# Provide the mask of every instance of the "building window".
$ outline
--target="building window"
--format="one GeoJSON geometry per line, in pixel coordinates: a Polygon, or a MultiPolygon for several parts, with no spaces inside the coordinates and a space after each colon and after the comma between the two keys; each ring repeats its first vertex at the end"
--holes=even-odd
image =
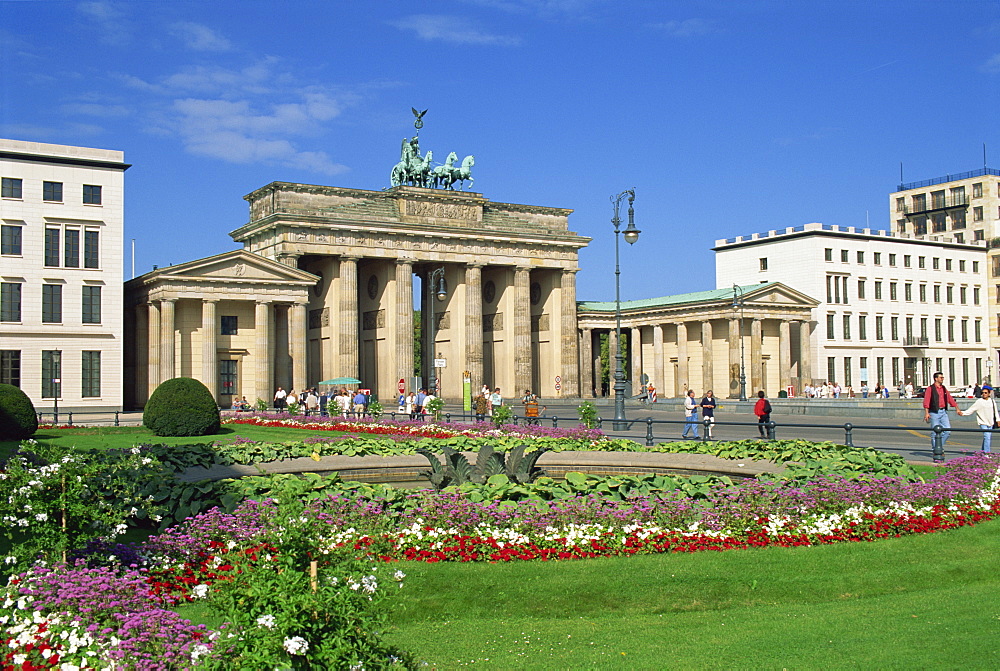
{"type": "Polygon", "coordinates": [[[896,254],[889,253],[888,257],[889,261],[889,266],[891,267],[895,267],[896,265],[896,254]]]}
{"type": "Polygon", "coordinates": [[[15,225],[0,225],[0,254],[9,255],[22,255],[22,227],[15,225]]]}
{"type": "Polygon", "coordinates": [[[859,336],[860,340],[867,340],[866,316],[861,314],[858,318],[859,336]]]}
{"type": "Polygon", "coordinates": [[[984,215],[984,209],[981,205],[973,208],[973,217],[974,221],[978,222],[983,221],[984,215]]]}
{"type": "Polygon", "coordinates": [[[884,384],[884,357],[877,357],[876,362],[876,370],[877,384],[884,384]]]}
{"type": "Polygon", "coordinates": [[[898,299],[897,284],[896,282],[890,282],[889,286],[890,294],[890,300],[894,301],[898,299]]]}
{"type": "Polygon", "coordinates": [[[760,267],[760,271],[765,271],[768,269],[767,258],[761,258],[759,259],[760,267]]]}
{"type": "Polygon", "coordinates": [[[851,386],[853,382],[851,366],[852,361],[851,357],[844,357],[844,386],[851,386]]]}
{"type": "Polygon", "coordinates": [[[947,328],[948,342],[955,342],[955,332],[954,325],[955,321],[954,318],[949,318],[947,321],[947,328]]]}
{"type": "Polygon", "coordinates": [[[960,304],[965,305],[967,302],[967,288],[963,286],[959,288],[959,300],[960,304]]]}
{"type": "Polygon", "coordinates": [[[850,319],[850,315],[843,315],[843,333],[842,338],[845,340],[851,340],[850,319]]]}
{"type": "Polygon", "coordinates": [[[0,197],[7,198],[22,199],[22,180],[19,178],[9,178],[5,177],[0,180],[0,197]]]}
{"type": "Polygon", "coordinates": [[[923,269],[925,268],[926,264],[926,257],[922,256],[918,256],[918,268],[923,269]]]}
{"type": "Polygon", "coordinates": [[[900,376],[900,361],[899,357],[892,357],[892,364],[893,384],[901,386],[902,384],[902,380],[900,376]]]}
{"type": "Polygon", "coordinates": [[[952,259],[945,259],[945,270],[950,272],[951,270],[952,272],[952,259]]]}
{"type": "Polygon", "coordinates": [[[835,314],[828,314],[826,323],[827,337],[829,339],[835,339],[835,314]]]}
{"type": "MultiPolygon", "coordinates": [[[[943,342],[942,331],[942,319],[938,318],[935,321],[935,340],[938,342],[943,342]]],[[[941,364],[938,364],[939,369],[941,364]]]]}
{"type": "Polygon", "coordinates": [[[12,283],[4,282],[0,284],[0,322],[21,322],[21,283],[12,283]]]}
{"type": "Polygon", "coordinates": [[[865,287],[866,283],[864,279],[859,279],[857,283],[857,291],[859,300],[865,300],[865,287]]]}
{"type": "Polygon", "coordinates": [[[221,335],[237,335],[238,331],[238,320],[237,316],[221,316],[220,319],[221,335]]]}
{"type": "Polygon", "coordinates": [[[932,258],[932,269],[935,270],[939,270],[940,266],[940,259],[936,257],[932,258]]]}
{"type": "Polygon", "coordinates": [[[896,197],[896,212],[905,212],[905,197],[896,197]]]}
{"type": "Polygon", "coordinates": [[[61,397],[61,351],[56,350],[54,351],[42,351],[42,363],[41,378],[42,398],[54,398],[61,397]]]}
{"type": "Polygon", "coordinates": [[[82,397],[99,397],[101,394],[101,351],[82,351],[82,397]]]}
{"type": "Polygon", "coordinates": [[[897,222],[897,231],[902,234],[906,232],[906,219],[898,219],[897,222]]]}
{"type": "Polygon", "coordinates": [[[219,388],[221,394],[230,396],[237,393],[237,366],[238,362],[235,360],[219,360],[219,388]]]}
{"type": "Polygon", "coordinates": [[[954,287],[949,284],[946,288],[946,302],[951,305],[954,301],[954,287]]]}
{"type": "Polygon", "coordinates": [[[954,385],[956,382],[956,358],[949,358],[949,384],[954,385]]]}
{"type": "Polygon", "coordinates": [[[906,317],[905,320],[905,336],[907,340],[912,341],[913,337],[913,327],[914,323],[912,317],[906,317]]]}
{"type": "Polygon", "coordinates": [[[899,340],[898,317],[894,316],[890,318],[891,340],[895,341],[899,340]]]}
{"type": "Polygon", "coordinates": [[[973,287],[973,305],[980,305],[980,287],[973,287]]]}
{"type": "Polygon", "coordinates": [[[966,270],[966,261],[964,260],[959,260],[959,272],[965,272],[966,270]]]}
{"type": "Polygon", "coordinates": [[[102,204],[102,187],[98,185],[83,185],[83,204],[89,204],[98,205],[102,204]]]}
{"type": "Polygon", "coordinates": [[[964,234],[962,233],[956,233],[954,237],[955,238],[955,242],[960,243],[964,243],[964,234]]]}
{"type": "Polygon", "coordinates": [[[21,385],[21,350],[0,350],[0,384],[9,384],[18,387],[21,385]]]}
{"type": "Polygon", "coordinates": [[[982,183],[974,183],[972,186],[972,198],[981,198],[983,195],[983,187],[982,183]]]}
{"type": "Polygon", "coordinates": [[[957,210],[952,212],[951,216],[953,229],[966,229],[966,213],[964,209],[962,210],[957,210]]]}
{"type": "Polygon", "coordinates": [[[981,320],[974,320],[974,338],[976,343],[982,343],[982,337],[981,320]]]}
{"type": "Polygon", "coordinates": [[[43,181],[43,200],[53,202],[63,202],[63,184],[60,182],[43,181]]]}
{"type": "Polygon", "coordinates": [[[926,216],[921,216],[914,219],[914,233],[919,236],[924,236],[927,232],[927,220],[926,216]]]}
{"type": "Polygon", "coordinates": [[[875,295],[875,300],[882,300],[882,281],[874,281],[875,295]]]}
{"type": "Polygon", "coordinates": [[[835,357],[828,357],[828,361],[827,382],[836,382],[836,368],[835,357]]]}
{"type": "Polygon", "coordinates": [[[64,232],[64,266],[68,268],[77,268],[80,264],[80,230],[68,228],[64,232]]]}
{"type": "Polygon", "coordinates": [[[960,324],[961,342],[966,343],[968,342],[968,319],[961,319],[960,324]]]}
{"type": "Polygon", "coordinates": [[[903,259],[904,265],[904,267],[908,268],[911,267],[911,256],[909,255],[904,255],[903,259]]]}
{"type": "Polygon", "coordinates": [[[879,265],[881,265],[881,253],[877,252],[874,252],[873,255],[874,264],[879,265]]]}
{"type": "Polygon", "coordinates": [[[82,322],[86,324],[100,324],[102,319],[101,310],[101,304],[102,288],[99,286],[93,286],[83,285],[82,302],[82,322]]]}
{"type": "Polygon", "coordinates": [[[909,302],[912,301],[912,284],[906,283],[904,286],[904,300],[909,302]]]}
{"type": "Polygon", "coordinates": [[[931,197],[932,207],[937,208],[944,208],[946,201],[945,196],[945,192],[942,188],[942,190],[931,192],[931,197]]]}
{"type": "Polygon", "coordinates": [[[826,248],[825,251],[825,260],[828,261],[832,261],[833,257],[833,250],[830,248],[826,248]]]}
{"type": "Polygon", "coordinates": [[[84,236],[84,268],[99,269],[99,231],[93,230],[86,230],[84,236]]]}
{"type": "Polygon", "coordinates": [[[864,262],[864,252],[862,251],[857,251],[857,263],[859,264],[863,264],[864,262]]]}
{"type": "Polygon", "coordinates": [[[56,228],[45,228],[45,238],[44,261],[45,266],[56,267],[60,266],[60,230],[56,228]]]}
{"type": "Polygon", "coordinates": [[[972,272],[974,273],[978,273],[979,271],[979,262],[977,261],[973,261],[972,264],[972,272]]]}
{"type": "Polygon", "coordinates": [[[42,323],[62,323],[62,285],[58,284],[42,284],[42,323]]]}
{"type": "Polygon", "coordinates": [[[982,229],[978,229],[973,232],[975,241],[981,241],[985,239],[985,233],[982,229]]]}
{"type": "Polygon", "coordinates": [[[920,302],[927,302],[927,284],[920,284],[918,289],[919,293],[919,298],[920,302]]]}
{"type": "Polygon", "coordinates": [[[875,338],[880,341],[884,339],[883,324],[883,317],[879,316],[875,316],[875,338]]]}
{"type": "Polygon", "coordinates": [[[920,319],[920,336],[922,340],[926,342],[928,339],[928,318],[924,317],[920,319]]]}
{"type": "Polygon", "coordinates": [[[845,263],[849,262],[849,251],[847,250],[841,250],[841,262],[845,263]]]}

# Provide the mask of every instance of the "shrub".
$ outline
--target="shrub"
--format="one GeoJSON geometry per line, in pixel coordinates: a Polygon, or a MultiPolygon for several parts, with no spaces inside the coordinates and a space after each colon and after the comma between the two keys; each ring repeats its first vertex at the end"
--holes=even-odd
{"type": "Polygon", "coordinates": [[[7,440],[20,440],[28,438],[34,434],[38,426],[36,411],[29,397],[18,387],[8,384],[0,384],[0,437],[7,440]]]}
{"type": "Polygon", "coordinates": [[[218,433],[220,426],[220,418],[219,409],[209,390],[198,380],[180,377],[167,380],[159,385],[146,403],[143,416],[143,424],[159,436],[197,436],[218,433]]]}
{"type": "Polygon", "coordinates": [[[578,408],[578,416],[582,424],[589,429],[594,429],[597,425],[597,410],[593,402],[589,401],[584,401],[578,408]]]}

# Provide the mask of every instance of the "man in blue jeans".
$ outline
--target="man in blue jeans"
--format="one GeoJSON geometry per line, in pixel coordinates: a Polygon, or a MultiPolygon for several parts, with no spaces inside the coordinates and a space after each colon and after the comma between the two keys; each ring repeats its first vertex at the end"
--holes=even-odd
{"type": "MultiPolygon", "coordinates": [[[[937,371],[933,376],[933,384],[926,389],[923,402],[925,413],[924,422],[930,422],[931,427],[940,426],[945,430],[940,433],[942,454],[943,454],[944,445],[950,435],[950,419],[947,413],[948,407],[958,408],[954,399],[943,383],[943,373],[937,371]]],[[[933,453],[935,436],[932,431],[931,444],[933,453]]],[[[944,461],[936,458],[935,461],[944,461]]]]}
{"type": "Polygon", "coordinates": [[[681,439],[687,439],[689,431],[693,430],[693,438],[697,440],[699,438],[698,425],[698,406],[694,398],[695,394],[694,390],[688,390],[684,403],[685,415],[685,428],[681,439]]]}

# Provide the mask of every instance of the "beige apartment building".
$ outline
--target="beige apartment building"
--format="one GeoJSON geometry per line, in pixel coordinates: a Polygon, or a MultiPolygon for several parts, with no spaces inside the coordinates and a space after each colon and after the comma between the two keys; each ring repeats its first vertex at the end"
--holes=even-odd
{"type": "Polygon", "coordinates": [[[894,230],[899,234],[953,242],[984,241],[988,249],[987,268],[987,336],[990,347],[990,368],[1000,364],[997,354],[1000,349],[1000,246],[996,243],[1000,235],[1000,169],[985,168],[918,181],[899,184],[898,189],[889,196],[890,221],[894,222],[894,230]]]}
{"type": "Polygon", "coordinates": [[[106,411],[122,409],[122,258],[124,171],[129,167],[120,151],[0,139],[0,354],[0,382],[17,385],[31,398],[38,411],[50,411],[57,403],[61,411],[106,411]]]}

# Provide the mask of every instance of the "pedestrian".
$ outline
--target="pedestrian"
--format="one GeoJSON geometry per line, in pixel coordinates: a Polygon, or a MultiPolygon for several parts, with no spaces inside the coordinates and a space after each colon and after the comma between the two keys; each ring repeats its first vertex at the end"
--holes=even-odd
{"type": "Polygon", "coordinates": [[[495,414],[500,407],[504,405],[503,398],[501,394],[501,389],[498,387],[496,387],[489,397],[491,408],[491,415],[495,414]]]}
{"type": "Polygon", "coordinates": [[[984,432],[982,442],[982,452],[990,454],[991,448],[992,429],[1000,428],[1000,415],[992,395],[992,388],[989,384],[982,386],[980,398],[964,411],[960,409],[956,413],[961,416],[975,415],[976,421],[984,432]]]}
{"type": "Polygon", "coordinates": [[[697,410],[698,406],[694,399],[695,393],[693,389],[688,389],[684,402],[685,420],[684,431],[682,435],[682,439],[688,439],[688,433],[693,430],[693,439],[699,439],[698,424],[698,415],[697,410]]]}
{"type": "MultiPolygon", "coordinates": [[[[936,371],[933,376],[933,384],[928,387],[924,394],[923,405],[925,412],[924,422],[930,422],[932,427],[939,426],[945,429],[940,435],[940,446],[943,454],[944,446],[950,434],[950,419],[947,413],[948,406],[957,408],[957,404],[948,390],[943,384],[944,374],[936,371]]],[[[935,445],[933,432],[931,438],[932,453],[935,445]]],[[[935,456],[935,461],[939,461],[935,456]]]]}
{"type": "Polygon", "coordinates": [[[320,413],[321,416],[328,416],[328,408],[331,396],[329,390],[327,390],[319,395],[320,413]]]}
{"type": "Polygon", "coordinates": [[[298,406],[299,398],[296,394],[294,390],[289,390],[286,397],[286,403],[288,407],[293,405],[298,406]]]}
{"type": "Polygon", "coordinates": [[[651,382],[648,386],[647,393],[648,397],[651,403],[657,403],[657,393],[655,388],[651,382]]]}
{"type": "Polygon", "coordinates": [[[758,417],[758,429],[761,438],[769,438],[769,427],[767,427],[770,421],[770,416],[772,409],[771,405],[766,397],[764,391],[760,390],[757,395],[758,399],[754,408],[754,412],[758,417]]]}
{"type": "Polygon", "coordinates": [[[537,403],[537,396],[530,391],[530,389],[526,389],[524,394],[522,398],[522,404],[526,404],[532,402],[537,403]]]}
{"type": "Polygon", "coordinates": [[[280,412],[284,410],[286,406],[286,400],[287,394],[280,385],[275,393],[274,400],[274,407],[276,411],[280,412]]]}
{"type": "Polygon", "coordinates": [[[353,410],[356,418],[360,419],[364,416],[367,398],[365,394],[359,389],[353,398],[353,410]]]}
{"type": "Polygon", "coordinates": [[[417,393],[415,398],[413,419],[418,419],[423,422],[423,413],[426,400],[428,396],[426,388],[421,388],[417,393]]]}
{"type": "Polygon", "coordinates": [[[473,403],[477,423],[478,422],[484,422],[490,411],[490,402],[486,395],[481,392],[475,398],[473,403]]]}
{"type": "Polygon", "coordinates": [[[316,415],[319,410],[319,398],[314,389],[312,389],[307,392],[305,401],[306,411],[306,415],[316,415]]]}
{"type": "Polygon", "coordinates": [[[866,381],[862,381],[860,389],[863,399],[868,399],[869,389],[868,385],[866,381]]]}
{"type": "Polygon", "coordinates": [[[341,389],[337,400],[341,415],[346,418],[350,417],[352,404],[352,397],[346,389],[341,389]]]}
{"type": "Polygon", "coordinates": [[[713,435],[713,426],[715,422],[714,412],[717,406],[717,401],[713,394],[713,390],[708,390],[700,403],[702,410],[702,418],[707,423],[705,427],[707,440],[714,440],[713,435]]]}
{"type": "Polygon", "coordinates": [[[412,421],[415,417],[416,394],[411,390],[405,398],[404,405],[404,411],[412,421]]]}
{"type": "Polygon", "coordinates": [[[911,381],[908,381],[905,386],[905,397],[908,399],[912,399],[914,396],[914,386],[911,381]]]}

